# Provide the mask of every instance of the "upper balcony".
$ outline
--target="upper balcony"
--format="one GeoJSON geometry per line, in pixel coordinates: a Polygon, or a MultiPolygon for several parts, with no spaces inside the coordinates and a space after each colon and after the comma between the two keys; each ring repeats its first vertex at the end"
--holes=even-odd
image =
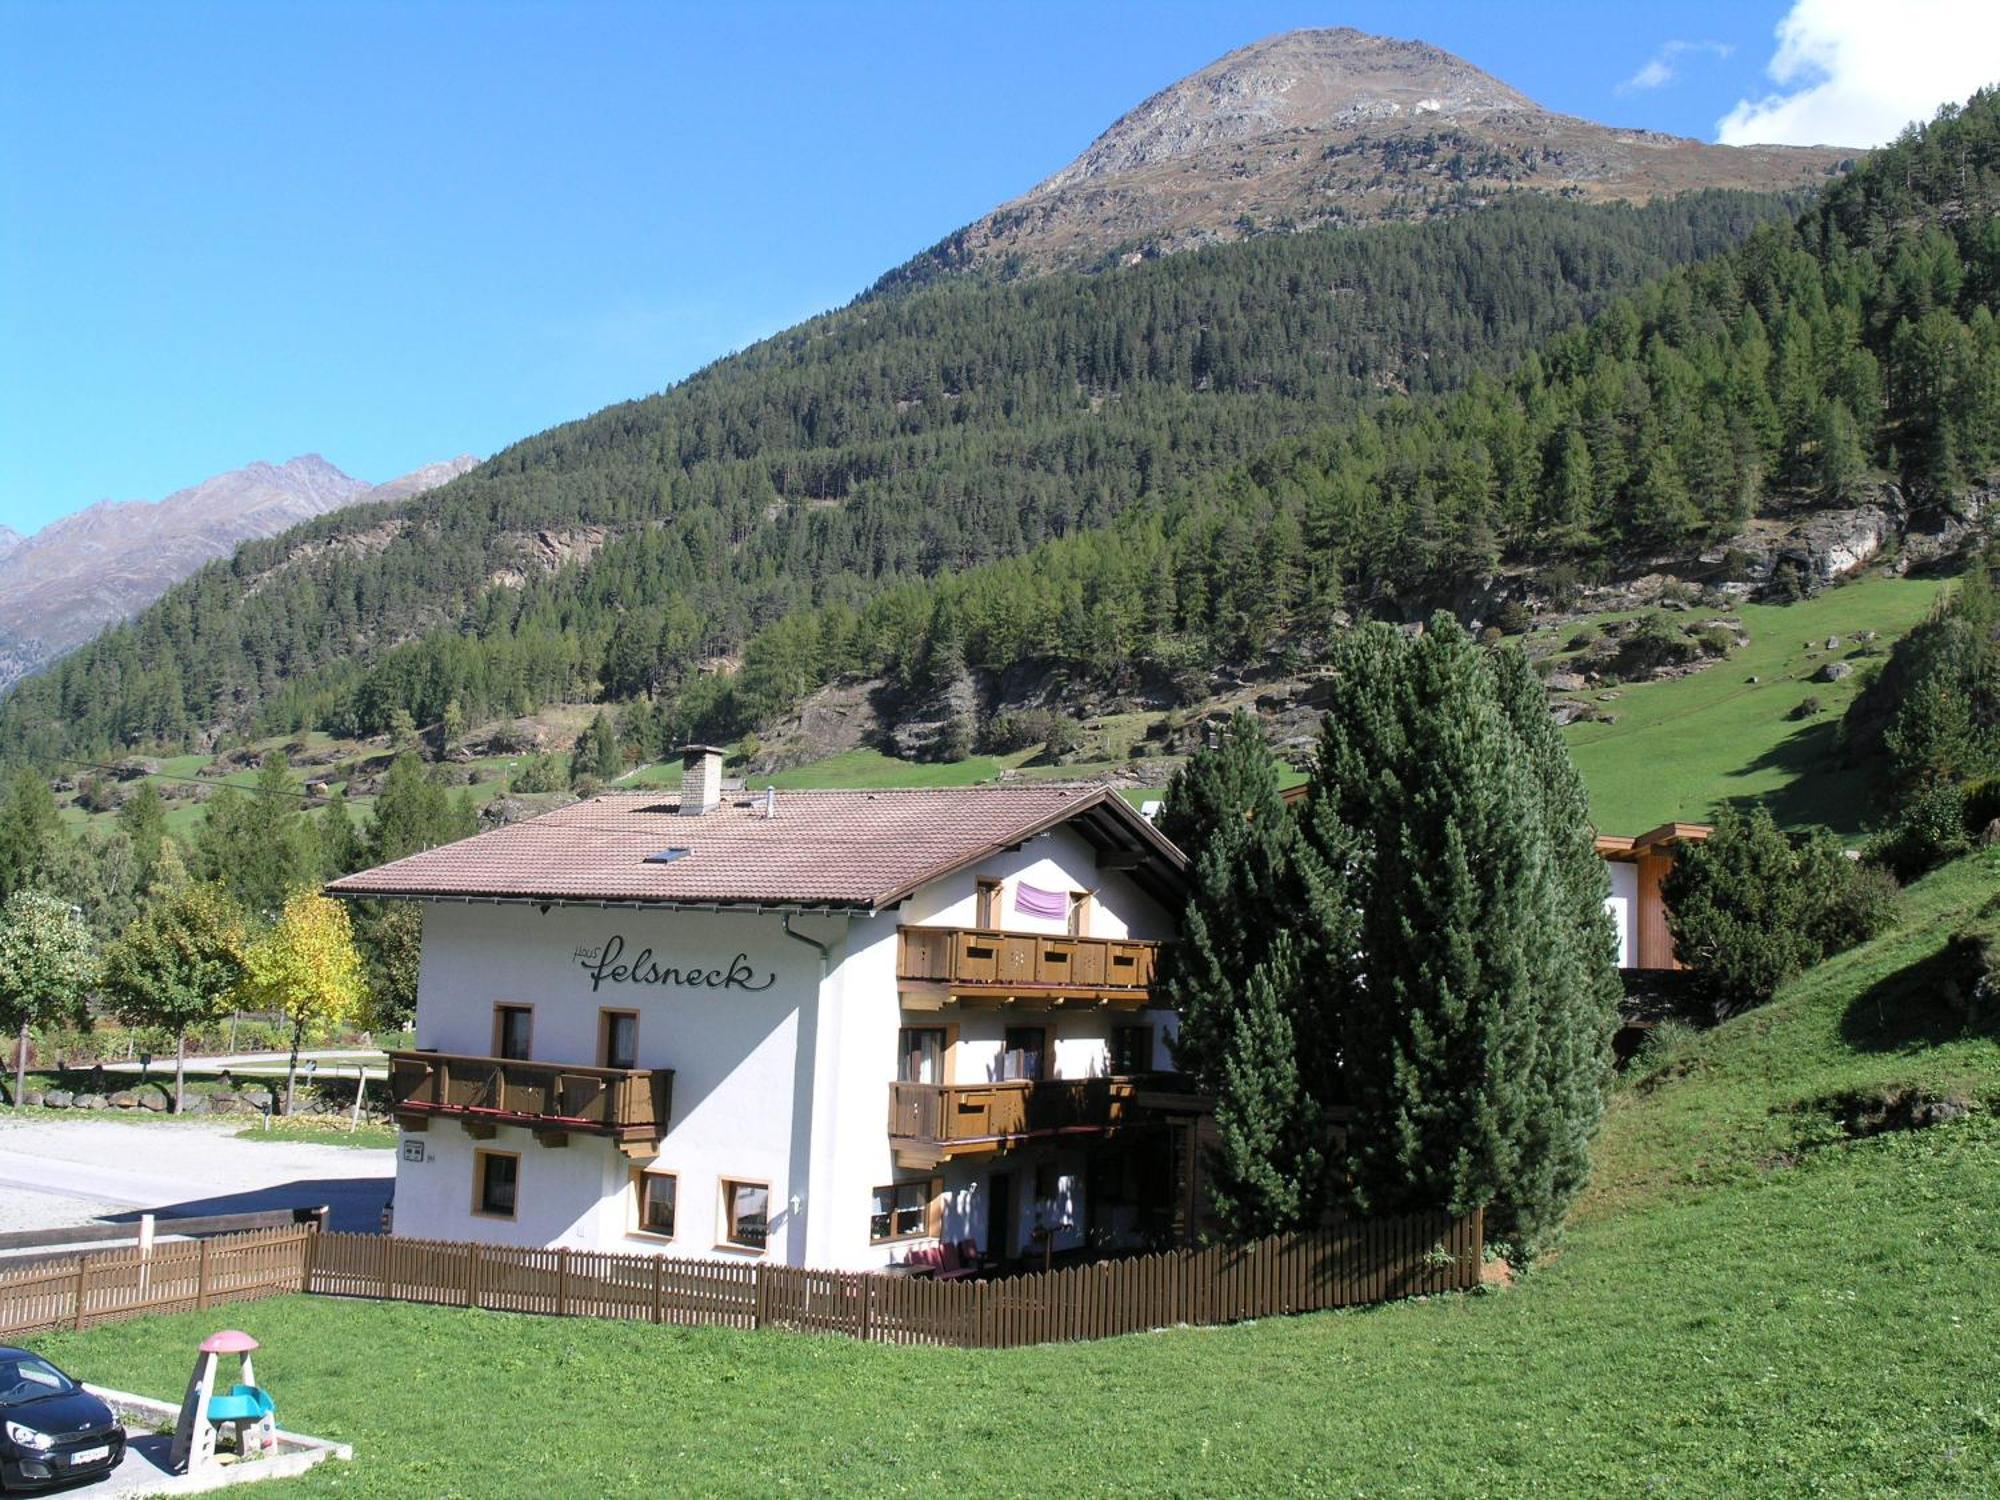
{"type": "Polygon", "coordinates": [[[458,1119],[474,1136],[490,1136],[499,1125],[530,1128],[545,1145],[563,1145],[571,1132],[610,1137],[630,1156],[653,1156],[671,1118],[672,1070],[616,1069],[424,1051],[391,1051],[388,1084],[400,1122],[407,1129],[423,1130],[431,1118],[458,1119]]]}
{"type": "Polygon", "coordinates": [[[944,927],[902,926],[899,930],[898,979],[904,1005],[911,1009],[937,1009],[955,1003],[1069,1004],[1117,1004],[1136,1009],[1150,1006],[1161,943],[1127,938],[1099,938],[944,927]]]}

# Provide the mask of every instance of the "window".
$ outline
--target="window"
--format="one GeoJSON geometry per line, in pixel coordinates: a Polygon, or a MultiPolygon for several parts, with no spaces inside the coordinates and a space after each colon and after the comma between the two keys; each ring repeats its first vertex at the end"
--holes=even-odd
{"type": "Polygon", "coordinates": [[[634,1011],[604,1010],[600,1012],[599,1043],[599,1067],[615,1069],[634,1069],[638,1067],[637,1050],[638,1013],[634,1011]]]}
{"type": "Polygon", "coordinates": [[[908,1083],[938,1084],[944,1082],[943,1062],[946,1044],[945,1028],[919,1027],[904,1027],[899,1033],[898,1081],[908,1083]]]}
{"type": "Polygon", "coordinates": [[[770,1192],[767,1184],[738,1180],[724,1179],[721,1184],[723,1223],[723,1241],[725,1245],[762,1251],[766,1246],[768,1237],[770,1192]]]}
{"type": "Polygon", "coordinates": [[[1062,1195],[1062,1175],[1057,1164],[1051,1161],[1044,1161],[1037,1164],[1035,1170],[1035,1196],[1038,1202],[1055,1203],[1062,1195]]]}
{"type": "Polygon", "coordinates": [[[1080,937],[1089,935],[1092,898],[1089,892],[1071,892],[1066,927],[1068,935],[1080,937]]]}
{"type": "Polygon", "coordinates": [[[674,1174],[649,1172],[642,1169],[633,1172],[637,1232],[669,1239],[674,1236],[677,1201],[677,1178],[674,1174]]]}
{"type": "Polygon", "coordinates": [[[494,1031],[493,1056],[505,1059],[526,1060],[531,1057],[533,1008],[525,1005],[500,1004],[494,1007],[494,1031]]]}
{"type": "Polygon", "coordinates": [[[1002,926],[1003,899],[1004,884],[1001,880],[981,878],[977,882],[976,924],[978,928],[996,930],[1002,926]]]}
{"type": "Polygon", "coordinates": [[[1047,1033],[1045,1028],[1010,1027],[1005,1030],[1001,1077],[1006,1080],[1022,1079],[1040,1082],[1045,1076],[1047,1033]]]}
{"type": "Polygon", "coordinates": [[[519,1157],[514,1153],[480,1150],[474,1153],[475,1198],[473,1212],[478,1215],[511,1219],[515,1217],[518,1191],[519,1157]]]}
{"type": "Polygon", "coordinates": [[[924,1236],[928,1229],[930,1185],[929,1181],[913,1181],[874,1189],[870,1226],[871,1244],[924,1236]]]}
{"type": "Polygon", "coordinates": [[[1110,1070],[1113,1075],[1123,1076],[1153,1071],[1154,1065],[1154,1031],[1152,1027],[1141,1025],[1122,1025],[1114,1028],[1111,1035],[1110,1070]]]}

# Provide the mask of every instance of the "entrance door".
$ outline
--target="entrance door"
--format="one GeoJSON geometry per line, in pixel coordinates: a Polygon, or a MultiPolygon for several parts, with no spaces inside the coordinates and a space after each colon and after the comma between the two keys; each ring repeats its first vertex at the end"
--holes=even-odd
{"type": "Polygon", "coordinates": [[[1012,1184],[1011,1174],[995,1172],[988,1176],[986,1255],[1000,1259],[1011,1259],[1014,1254],[1012,1184]]]}

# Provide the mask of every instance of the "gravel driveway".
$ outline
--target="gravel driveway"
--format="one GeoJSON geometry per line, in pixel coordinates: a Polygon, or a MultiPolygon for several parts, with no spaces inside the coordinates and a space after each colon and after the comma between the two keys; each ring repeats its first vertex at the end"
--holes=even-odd
{"type": "Polygon", "coordinates": [[[244,1123],[152,1120],[133,1124],[107,1120],[12,1120],[0,1111],[0,1231],[65,1227],[103,1216],[148,1210],[185,1216],[329,1205],[331,1229],[375,1230],[394,1178],[393,1151],[233,1138],[244,1123]]]}

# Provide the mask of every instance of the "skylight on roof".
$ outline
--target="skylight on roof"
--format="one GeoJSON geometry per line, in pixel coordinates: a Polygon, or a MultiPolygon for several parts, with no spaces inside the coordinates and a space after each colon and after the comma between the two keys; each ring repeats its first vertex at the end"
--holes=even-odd
{"type": "Polygon", "coordinates": [[[685,847],[671,847],[658,852],[646,855],[643,862],[650,863],[668,864],[676,861],[687,855],[691,851],[685,847]]]}

